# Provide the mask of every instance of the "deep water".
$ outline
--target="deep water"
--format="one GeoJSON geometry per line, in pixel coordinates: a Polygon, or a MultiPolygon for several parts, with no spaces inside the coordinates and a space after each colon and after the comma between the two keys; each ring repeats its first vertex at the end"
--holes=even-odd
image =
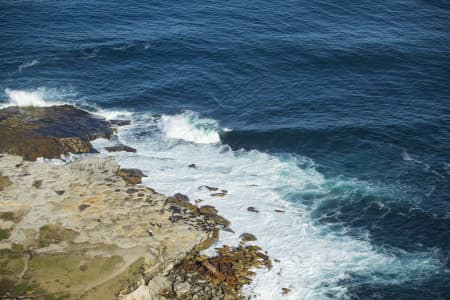
{"type": "MultiPolygon", "coordinates": [[[[256,233],[260,244],[274,257],[281,257],[281,264],[268,273],[260,271],[247,292],[261,299],[276,299],[282,286],[293,290],[285,299],[450,299],[450,3],[442,0],[374,1],[189,1],[0,1],[0,101],[23,105],[68,102],[107,116],[132,118],[134,125],[119,132],[119,140],[138,148],[138,155],[116,154],[123,164],[142,168],[150,175],[145,183],[166,193],[183,192],[192,197],[202,197],[219,208],[237,227],[237,232],[247,231],[256,233]],[[230,191],[227,201],[214,199],[196,189],[201,184],[218,185],[230,191]],[[256,216],[245,211],[247,206],[257,206],[262,212],[256,216]],[[286,215],[272,212],[277,206],[286,209],[286,215]],[[185,167],[196,162],[198,171],[185,167]]],[[[223,242],[235,241],[236,237],[224,233],[223,242]]]]}

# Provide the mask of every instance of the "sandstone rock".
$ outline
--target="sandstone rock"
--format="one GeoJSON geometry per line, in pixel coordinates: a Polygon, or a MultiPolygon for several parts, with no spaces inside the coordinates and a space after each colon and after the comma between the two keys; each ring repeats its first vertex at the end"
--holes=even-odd
{"type": "Polygon", "coordinates": [[[21,168],[14,167],[23,160],[17,156],[4,155],[0,160],[1,175],[9,178],[12,184],[0,193],[0,245],[0,266],[7,266],[7,274],[0,271],[0,299],[9,299],[13,290],[17,299],[24,299],[31,295],[37,299],[116,299],[119,294],[124,297],[138,289],[131,297],[147,297],[146,289],[139,286],[142,279],[146,282],[164,271],[168,272],[190,252],[199,247],[208,246],[217,239],[216,231],[204,225],[204,218],[180,211],[179,217],[185,219],[189,218],[190,222],[169,222],[170,213],[165,208],[165,196],[143,187],[132,187],[138,191],[129,195],[126,191],[130,187],[115,174],[119,167],[112,158],[90,157],[64,165],[45,164],[25,161],[21,168]],[[38,188],[29,189],[35,181],[45,177],[45,182],[38,188]],[[63,198],[54,191],[65,191],[63,198]],[[114,189],[109,186],[110,182],[114,182],[114,189]]]}
{"type": "Polygon", "coordinates": [[[147,176],[140,170],[138,169],[129,169],[123,168],[125,169],[119,169],[116,173],[117,175],[121,177],[129,184],[138,184],[142,183],[142,178],[147,176]]]}
{"type": "Polygon", "coordinates": [[[141,284],[136,290],[129,294],[123,297],[120,298],[123,300],[148,300],[152,299],[150,295],[149,287],[144,284],[141,284]]]}

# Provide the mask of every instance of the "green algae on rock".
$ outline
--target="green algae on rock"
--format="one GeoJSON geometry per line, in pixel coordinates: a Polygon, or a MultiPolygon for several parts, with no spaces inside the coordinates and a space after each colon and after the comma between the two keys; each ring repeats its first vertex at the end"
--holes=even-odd
{"type": "Polygon", "coordinates": [[[28,160],[34,160],[39,157],[50,158],[60,158],[61,154],[76,153],[84,153],[95,152],[90,141],[99,137],[110,138],[113,133],[110,123],[105,120],[87,112],[76,108],[70,105],[60,105],[62,106],[42,107],[9,107],[0,109],[0,153],[5,153],[19,155],[28,160]]]}

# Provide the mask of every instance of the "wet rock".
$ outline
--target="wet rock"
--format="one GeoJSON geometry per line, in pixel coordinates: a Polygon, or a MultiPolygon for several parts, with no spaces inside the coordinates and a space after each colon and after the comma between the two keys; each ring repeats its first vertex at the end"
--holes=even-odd
{"type": "Polygon", "coordinates": [[[179,206],[184,207],[189,203],[189,199],[186,195],[179,193],[177,193],[172,196],[167,198],[165,202],[167,204],[174,204],[179,206]]]}
{"type": "Polygon", "coordinates": [[[129,120],[109,120],[109,122],[111,125],[118,126],[123,126],[130,125],[131,123],[131,121],[129,120]]]}
{"type": "Polygon", "coordinates": [[[259,209],[258,211],[255,207],[248,207],[247,210],[248,211],[250,212],[259,213],[259,209]]]}
{"type": "Polygon", "coordinates": [[[211,194],[211,196],[216,197],[223,197],[228,193],[220,192],[219,193],[215,193],[211,194]]]}
{"type": "Polygon", "coordinates": [[[142,183],[142,179],[143,177],[147,177],[141,170],[137,169],[119,169],[115,174],[121,177],[129,184],[138,184],[142,183]]]}
{"type": "Polygon", "coordinates": [[[191,164],[187,166],[190,168],[192,168],[197,169],[197,165],[195,164],[191,164]]]}
{"type": "Polygon", "coordinates": [[[224,228],[223,229],[223,230],[234,234],[235,232],[235,231],[228,227],[224,228]]]}
{"type": "Polygon", "coordinates": [[[207,215],[216,215],[218,212],[214,207],[209,205],[204,205],[206,206],[202,206],[198,209],[200,213],[200,214],[207,215]]]}
{"type": "Polygon", "coordinates": [[[95,152],[89,141],[101,137],[109,139],[113,133],[109,123],[103,119],[69,105],[61,105],[63,106],[41,107],[8,107],[0,110],[0,153],[8,153],[22,156],[26,160],[34,160],[38,157],[51,158],[60,158],[61,154],[76,153],[84,153],[95,152]]]}
{"type": "Polygon", "coordinates": [[[54,192],[58,195],[62,195],[66,192],[63,190],[59,190],[54,192]]]}
{"type": "Polygon", "coordinates": [[[204,190],[205,189],[209,191],[216,191],[220,189],[216,187],[206,186],[208,185],[203,185],[201,186],[197,189],[202,190],[204,190]]]}
{"type": "Polygon", "coordinates": [[[283,287],[282,290],[282,295],[286,295],[291,292],[291,289],[283,287]]]}
{"type": "Polygon", "coordinates": [[[240,235],[240,238],[242,242],[255,241],[257,240],[256,236],[250,233],[244,233],[240,235]]]}
{"type": "Polygon", "coordinates": [[[273,211],[280,213],[285,213],[285,211],[280,209],[276,209],[273,211]]]}
{"type": "Polygon", "coordinates": [[[113,146],[107,147],[104,148],[109,152],[125,152],[136,153],[137,151],[136,149],[122,144],[113,146]]]}

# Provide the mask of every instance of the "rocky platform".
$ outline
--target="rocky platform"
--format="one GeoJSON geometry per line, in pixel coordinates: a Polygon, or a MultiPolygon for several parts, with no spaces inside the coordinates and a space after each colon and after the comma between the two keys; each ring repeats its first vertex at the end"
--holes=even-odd
{"type": "Polygon", "coordinates": [[[44,108],[24,108],[12,107],[0,110],[0,154],[0,174],[0,299],[202,299],[241,299],[240,290],[252,274],[251,267],[270,267],[270,259],[257,246],[244,246],[246,239],[237,248],[224,247],[219,249],[216,257],[201,256],[199,251],[208,247],[217,240],[220,228],[227,228],[231,223],[218,214],[213,206],[196,206],[184,195],[178,194],[168,197],[140,184],[143,176],[152,176],[135,169],[121,169],[113,158],[100,158],[95,155],[64,164],[53,164],[30,161],[38,157],[59,158],[60,154],[94,152],[89,141],[98,137],[110,137],[114,132],[111,123],[69,105],[44,108]]]}
{"type": "Polygon", "coordinates": [[[130,293],[138,283],[147,281],[156,275],[168,272],[191,251],[209,246],[217,237],[216,223],[212,219],[191,210],[178,206],[177,220],[173,221],[175,206],[163,195],[143,186],[128,185],[122,178],[116,175],[119,167],[113,159],[88,158],[65,165],[57,165],[27,162],[16,156],[3,155],[0,159],[2,178],[8,178],[8,184],[3,186],[0,196],[0,226],[1,230],[0,253],[0,294],[3,298],[23,296],[50,298],[110,299],[130,293]]]}

